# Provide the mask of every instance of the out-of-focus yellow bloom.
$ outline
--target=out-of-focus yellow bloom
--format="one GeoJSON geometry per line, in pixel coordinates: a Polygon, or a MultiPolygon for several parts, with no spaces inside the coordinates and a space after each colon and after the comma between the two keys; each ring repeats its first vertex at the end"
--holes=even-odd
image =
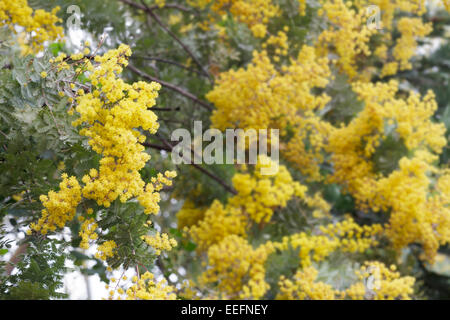
{"type": "Polygon", "coordinates": [[[16,33],[16,26],[24,27],[24,31],[20,35],[19,39],[22,49],[22,54],[36,53],[42,50],[44,42],[51,40],[55,40],[63,37],[63,28],[56,25],[63,21],[56,16],[56,13],[61,9],[57,6],[50,12],[45,11],[40,9],[34,10],[29,6],[27,0],[2,0],[0,3],[0,27],[5,25],[14,33],[16,33]]]}

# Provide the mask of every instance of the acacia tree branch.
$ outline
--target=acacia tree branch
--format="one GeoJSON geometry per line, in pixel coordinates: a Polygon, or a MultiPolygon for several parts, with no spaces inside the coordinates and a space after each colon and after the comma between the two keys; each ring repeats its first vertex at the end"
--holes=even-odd
{"type": "MultiPolygon", "coordinates": [[[[212,79],[208,71],[204,67],[198,59],[188,47],[179,39],[175,33],[168,28],[154,12],[154,10],[160,8],[157,6],[149,7],[143,2],[140,4],[130,0],[118,0],[133,7],[142,10],[147,13],[147,15],[157,22],[158,25],[168,34],[181,46],[200,68],[204,74],[212,83],[212,79]]],[[[179,5],[171,7],[180,9],[179,5]]],[[[169,7],[169,4],[166,4],[165,7],[169,7]]]]}
{"type": "MultiPolygon", "coordinates": [[[[237,192],[234,188],[230,186],[224,181],[219,177],[215,175],[209,171],[195,163],[190,163],[193,167],[205,174],[209,177],[214,180],[218,183],[227,191],[234,195],[238,194],[237,193],[237,192]]],[[[170,152],[171,152],[174,146],[167,141],[164,137],[157,133],[155,136],[165,145],[163,146],[156,145],[150,144],[143,144],[144,146],[155,147],[155,149],[164,150],[170,152]]]]}
{"type": "Polygon", "coordinates": [[[188,67],[182,64],[175,61],[157,57],[147,57],[135,56],[131,56],[131,59],[140,59],[144,60],[155,61],[173,65],[177,66],[188,71],[193,72],[201,76],[207,77],[208,76],[199,71],[188,67]]]}
{"type": "Polygon", "coordinates": [[[179,4],[173,3],[168,3],[161,7],[160,7],[156,5],[151,6],[150,9],[153,10],[168,8],[172,9],[176,9],[184,12],[197,14],[198,16],[198,12],[190,8],[185,7],[179,4]]]}
{"type": "Polygon", "coordinates": [[[172,151],[172,149],[166,146],[159,145],[150,143],[142,143],[143,146],[147,148],[150,148],[158,150],[163,150],[168,152],[172,151]]]}
{"type": "Polygon", "coordinates": [[[232,187],[227,184],[221,179],[210,172],[204,168],[194,163],[191,163],[191,165],[211,178],[217,182],[229,192],[234,195],[237,195],[237,191],[232,187]]]}
{"type": "Polygon", "coordinates": [[[121,2],[137,9],[139,9],[145,11],[148,9],[143,5],[138,3],[133,2],[135,1],[125,0],[118,0],[121,2]]]}
{"type": "Polygon", "coordinates": [[[163,30],[167,33],[183,48],[199,67],[205,75],[206,76],[212,81],[212,79],[210,75],[198,59],[188,47],[179,39],[175,33],[168,28],[154,12],[147,7],[147,11],[146,9],[147,14],[157,22],[163,30]]]}
{"type": "MultiPolygon", "coordinates": [[[[196,11],[190,8],[187,8],[179,4],[173,3],[168,3],[163,6],[165,7],[160,7],[157,5],[155,5],[148,7],[151,10],[163,9],[165,8],[176,9],[185,12],[191,13],[195,13],[196,15],[196,11]]],[[[128,0],[118,0],[121,2],[131,6],[137,9],[144,10],[145,12],[146,8],[145,6],[135,2],[128,0]]]]}
{"type": "Polygon", "coordinates": [[[152,107],[151,110],[154,111],[178,111],[182,108],[179,107],[173,108],[164,108],[152,107]]]}
{"type": "Polygon", "coordinates": [[[29,243],[22,243],[16,250],[5,267],[5,272],[7,276],[11,275],[12,272],[15,267],[22,259],[22,255],[25,254],[27,249],[29,245],[29,243]]]}
{"type": "Polygon", "coordinates": [[[150,81],[154,81],[159,83],[163,86],[168,88],[188,98],[197,103],[209,111],[212,111],[212,107],[206,102],[200,99],[191,93],[170,83],[166,82],[155,77],[151,76],[137,68],[132,65],[128,65],[128,67],[131,71],[144,78],[150,81]]]}

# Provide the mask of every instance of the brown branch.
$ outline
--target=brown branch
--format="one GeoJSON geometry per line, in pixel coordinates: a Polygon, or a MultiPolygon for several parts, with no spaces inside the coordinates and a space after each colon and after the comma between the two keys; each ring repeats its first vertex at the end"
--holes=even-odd
{"type": "Polygon", "coordinates": [[[208,76],[199,71],[188,67],[182,64],[175,61],[170,60],[162,58],[156,57],[148,57],[132,56],[131,59],[140,59],[144,60],[155,61],[173,65],[177,66],[183,69],[188,71],[193,72],[201,76],[207,77],[208,76]]]}
{"type": "Polygon", "coordinates": [[[182,124],[186,124],[183,121],[179,120],[167,119],[159,117],[158,120],[158,121],[170,123],[182,124]]]}
{"type": "Polygon", "coordinates": [[[150,148],[158,150],[163,150],[168,152],[172,151],[172,149],[166,146],[156,145],[158,144],[147,143],[143,143],[142,145],[147,148],[150,148]]]}
{"type": "Polygon", "coordinates": [[[6,263],[5,269],[6,275],[10,276],[12,272],[17,264],[18,263],[22,260],[22,256],[26,251],[29,245],[29,243],[23,243],[18,247],[12,256],[7,264],[6,263]]]}
{"type": "MultiPolygon", "coordinates": [[[[198,59],[188,47],[179,39],[175,33],[168,28],[154,12],[154,10],[160,8],[157,6],[148,7],[144,2],[140,4],[130,0],[118,0],[133,7],[142,10],[147,13],[147,15],[157,22],[158,25],[167,33],[183,48],[199,67],[206,76],[212,81],[212,79],[208,71],[204,67],[198,59]]],[[[172,7],[180,9],[180,5],[175,5],[177,6],[166,4],[165,7],[172,7]]]]}
{"type": "MultiPolygon", "coordinates": [[[[185,12],[192,13],[196,13],[195,10],[183,6],[175,3],[168,3],[163,6],[165,7],[160,7],[157,5],[155,5],[148,7],[151,10],[155,10],[167,8],[170,9],[176,9],[185,12]]],[[[129,0],[118,0],[123,3],[131,6],[137,9],[144,10],[145,12],[147,8],[143,5],[134,2],[129,0]]]]}
{"type": "Polygon", "coordinates": [[[212,79],[210,75],[198,59],[188,47],[179,39],[175,33],[168,28],[154,12],[147,7],[147,14],[157,22],[163,30],[167,33],[183,48],[199,67],[206,76],[212,81],[212,79]]]}
{"type": "Polygon", "coordinates": [[[170,83],[164,81],[150,75],[140,70],[132,65],[128,65],[128,67],[131,71],[144,78],[150,81],[154,81],[159,83],[163,86],[168,88],[192,100],[208,110],[208,111],[212,111],[212,107],[206,102],[201,100],[197,97],[191,93],[170,83]]]}
{"type": "Polygon", "coordinates": [[[135,8],[138,9],[145,11],[148,9],[145,6],[138,3],[132,2],[134,1],[126,0],[119,0],[119,1],[135,8]]]}
{"type": "Polygon", "coordinates": [[[156,262],[155,262],[157,266],[160,270],[161,273],[165,276],[166,276],[166,270],[163,263],[161,259],[161,256],[159,256],[156,260],[156,262]]]}
{"type": "Polygon", "coordinates": [[[153,107],[151,108],[150,109],[150,110],[155,111],[180,111],[181,108],[180,107],[172,108],[163,108],[153,107]]]}
{"type": "Polygon", "coordinates": [[[229,192],[234,195],[237,195],[237,191],[232,187],[228,185],[221,179],[210,172],[208,171],[204,168],[194,163],[191,163],[191,165],[211,178],[217,182],[221,185],[229,192]]]}
{"type": "MultiPolygon", "coordinates": [[[[194,163],[190,163],[193,167],[205,174],[209,177],[214,180],[222,186],[226,190],[232,194],[236,196],[237,192],[234,188],[230,186],[224,181],[219,177],[215,175],[199,165],[194,163]]],[[[156,136],[165,146],[167,148],[171,151],[172,151],[173,147],[165,138],[161,136],[157,133],[156,136]]],[[[191,152],[193,152],[192,150],[191,148],[191,152]]]]}

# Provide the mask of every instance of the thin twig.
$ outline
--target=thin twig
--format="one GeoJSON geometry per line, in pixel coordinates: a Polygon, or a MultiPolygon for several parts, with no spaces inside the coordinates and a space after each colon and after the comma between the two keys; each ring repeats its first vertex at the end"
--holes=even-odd
{"type": "Polygon", "coordinates": [[[183,124],[185,123],[183,121],[170,119],[158,118],[158,121],[170,123],[183,124]]]}
{"type": "Polygon", "coordinates": [[[212,79],[209,73],[204,67],[198,59],[188,47],[178,38],[176,34],[167,27],[154,12],[147,7],[147,11],[146,9],[147,14],[157,22],[163,30],[167,33],[183,48],[199,67],[205,75],[206,76],[212,81],[212,79]]]}
{"type": "MultiPolygon", "coordinates": [[[[217,182],[229,192],[234,195],[238,194],[237,193],[237,192],[234,188],[230,186],[224,181],[219,177],[215,175],[199,165],[194,163],[190,163],[193,167],[205,174],[209,177],[217,182]]],[[[156,136],[165,146],[168,150],[166,151],[172,151],[173,147],[166,139],[157,133],[156,136]]]]}
{"type": "Polygon", "coordinates": [[[106,39],[107,34],[105,34],[101,36],[100,41],[97,47],[90,57],[87,58],[88,60],[84,61],[84,63],[80,69],[80,71],[76,72],[72,80],[73,82],[78,77],[87,65],[88,61],[89,60],[93,60],[91,59],[96,56],[97,53],[103,44],[106,39]]]}
{"type": "MultiPolygon", "coordinates": [[[[140,4],[130,0],[118,0],[133,7],[142,10],[147,13],[150,17],[158,23],[160,27],[174,39],[188,54],[200,68],[205,75],[212,81],[212,79],[208,71],[204,67],[198,59],[188,47],[179,39],[175,33],[168,28],[154,12],[155,9],[158,9],[158,6],[149,7],[143,2],[140,4]]],[[[172,6],[172,7],[180,9],[180,5],[172,6]]],[[[164,7],[170,7],[167,3],[164,7]]]]}
{"type": "Polygon", "coordinates": [[[172,149],[166,146],[156,145],[158,144],[147,143],[143,143],[142,145],[147,148],[150,148],[158,150],[163,150],[169,152],[172,150],[172,149]]]}
{"type": "Polygon", "coordinates": [[[156,111],[180,111],[181,109],[180,107],[172,108],[163,108],[153,107],[149,110],[156,111]]]}
{"type": "Polygon", "coordinates": [[[237,195],[237,191],[235,189],[228,185],[221,179],[210,172],[208,171],[204,168],[194,163],[191,163],[191,165],[211,178],[220,184],[229,192],[234,195],[237,195]]]}
{"type": "MultiPolygon", "coordinates": [[[[155,10],[167,8],[170,9],[176,9],[185,12],[197,14],[198,13],[194,10],[175,3],[167,3],[162,7],[157,6],[159,5],[155,5],[148,7],[151,10],[155,10]]],[[[142,5],[129,0],[118,0],[121,2],[131,6],[137,9],[144,10],[145,12],[146,8],[144,5],[142,5]]]]}
{"type": "Polygon", "coordinates": [[[188,71],[193,72],[201,76],[207,77],[208,76],[199,71],[188,67],[182,64],[175,61],[157,57],[146,57],[136,56],[132,56],[131,59],[140,59],[144,60],[155,61],[173,65],[177,66],[183,69],[188,71]]]}
{"type": "Polygon", "coordinates": [[[156,264],[163,276],[165,276],[166,272],[165,268],[161,259],[161,257],[158,257],[155,262],[156,264]]]}
{"type": "Polygon", "coordinates": [[[12,272],[18,263],[22,260],[22,256],[25,254],[27,249],[29,245],[29,243],[22,243],[14,253],[5,267],[5,272],[7,276],[11,275],[12,272]]]}
{"type": "Polygon", "coordinates": [[[206,102],[200,99],[191,93],[170,83],[164,81],[150,75],[142,71],[130,64],[129,63],[128,67],[131,71],[146,79],[150,81],[154,81],[159,83],[163,86],[168,88],[192,100],[208,110],[208,111],[212,111],[212,107],[206,102]]]}
{"type": "Polygon", "coordinates": [[[48,101],[45,94],[44,90],[42,88],[41,92],[44,99],[45,104],[48,108],[50,112],[50,114],[55,124],[57,130],[60,136],[64,135],[63,134],[60,130],[59,126],[53,112],[52,107],[48,101]]]}

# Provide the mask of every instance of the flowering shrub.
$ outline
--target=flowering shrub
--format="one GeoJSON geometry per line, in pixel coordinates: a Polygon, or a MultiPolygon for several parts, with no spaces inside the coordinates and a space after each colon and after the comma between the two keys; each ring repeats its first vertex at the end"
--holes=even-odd
{"type": "MultiPolygon", "coordinates": [[[[447,2],[426,6],[424,0],[366,1],[189,0],[172,3],[165,1],[83,1],[82,45],[72,38],[65,10],[71,1],[59,0],[61,8],[50,8],[46,1],[6,0],[0,2],[0,160],[0,250],[0,298],[52,298],[69,297],[61,289],[68,259],[73,261],[76,269],[87,275],[97,274],[106,285],[107,299],[400,299],[449,298],[448,277],[450,230],[450,181],[448,139],[450,115],[448,81],[450,60],[443,25],[450,23],[447,2]],[[280,162],[260,154],[255,164],[173,164],[171,133],[180,128],[196,133],[193,123],[200,120],[212,129],[279,129],[280,162]],[[370,4],[379,8],[379,17],[367,10],[370,4]],[[262,173],[267,166],[278,170],[268,175],[262,173]],[[438,48],[428,53],[427,41],[438,48]]],[[[279,141],[269,136],[270,147],[279,141]]]]}

